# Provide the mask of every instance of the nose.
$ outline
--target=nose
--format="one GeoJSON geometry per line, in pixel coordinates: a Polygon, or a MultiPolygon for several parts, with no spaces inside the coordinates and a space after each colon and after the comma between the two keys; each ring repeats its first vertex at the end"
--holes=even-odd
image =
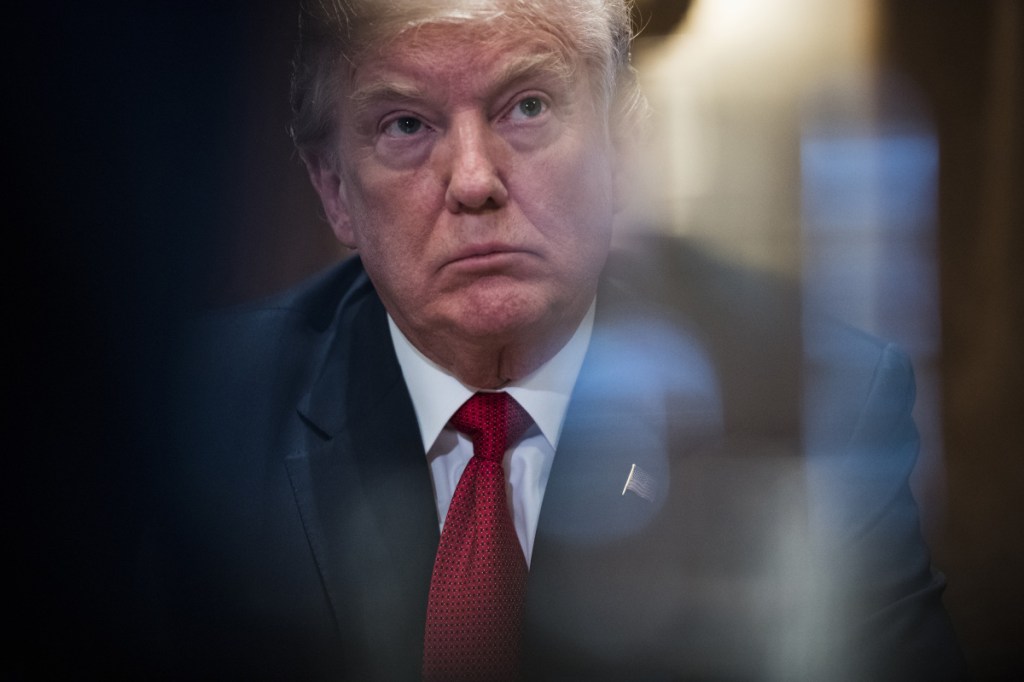
{"type": "Polygon", "coordinates": [[[502,176],[502,141],[484,117],[470,113],[456,119],[449,130],[447,144],[449,151],[448,159],[449,173],[445,197],[446,208],[452,213],[473,212],[492,210],[504,206],[508,200],[508,191],[502,176]]]}

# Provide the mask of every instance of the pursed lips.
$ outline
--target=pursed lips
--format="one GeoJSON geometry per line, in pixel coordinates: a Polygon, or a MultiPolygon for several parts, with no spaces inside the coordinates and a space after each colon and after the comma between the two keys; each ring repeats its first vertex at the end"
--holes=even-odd
{"type": "Polygon", "coordinates": [[[449,259],[445,265],[479,265],[484,266],[499,262],[504,259],[520,255],[528,255],[534,252],[524,248],[501,243],[487,243],[464,247],[458,251],[449,259]]]}

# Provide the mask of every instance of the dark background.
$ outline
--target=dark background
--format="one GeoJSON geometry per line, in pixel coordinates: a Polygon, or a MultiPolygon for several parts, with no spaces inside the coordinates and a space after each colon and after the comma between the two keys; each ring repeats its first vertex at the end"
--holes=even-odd
{"type": "MultiPolygon", "coordinates": [[[[152,511],[148,498],[167,449],[163,418],[175,354],[174,331],[195,310],[273,292],[336,259],[340,252],[323,222],[286,134],[288,70],[296,16],[294,3],[257,0],[190,5],[166,2],[49,3],[15,11],[9,24],[5,63],[7,298],[14,313],[6,359],[6,457],[15,476],[5,478],[13,493],[5,496],[5,534],[13,609],[4,609],[14,630],[12,672],[30,678],[100,671],[115,675],[149,665],[133,637],[147,612],[133,566],[152,511]]],[[[883,1],[881,60],[904,71],[918,84],[932,112],[940,141],[939,258],[941,280],[943,428],[948,490],[944,523],[929,537],[938,563],[950,580],[946,601],[969,660],[980,679],[1024,675],[1024,533],[1020,531],[1024,490],[1024,362],[1024,282],[1017,263],[1024,254],[1022,103],[1024,10],[1015,0],[883,1]]],[[[669,30],[687,3],[646,2],[651,32],[669,30]]]]}

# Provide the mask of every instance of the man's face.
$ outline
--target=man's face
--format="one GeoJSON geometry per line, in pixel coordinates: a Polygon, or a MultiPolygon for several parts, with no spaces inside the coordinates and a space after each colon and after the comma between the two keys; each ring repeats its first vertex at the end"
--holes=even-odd
{"type": "Polygon", "coordinates": [[[408,31],[357,68],[339,112],[336,204],[318,183],[330,220],[339,240],[356,248],[389,313],[414,344],[436,360],[444,351],[436,346],[452,338],[487,344],[543,342],[575,328],[591,303],[609,248],[614,210],[613,155],[606,115],[585,73],[559,56],[554,38],[542,29],[481,35],[479,26],[465,23],[429,25],[408,31]]]}

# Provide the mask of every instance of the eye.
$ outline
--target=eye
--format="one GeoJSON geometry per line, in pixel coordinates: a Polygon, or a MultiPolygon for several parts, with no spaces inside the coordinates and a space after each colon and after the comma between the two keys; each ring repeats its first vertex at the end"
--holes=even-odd
{"type": "Polygon", "coordinates": [[[539,97],[535,96],[528,96],[516,103],[510,115],[511,118],[534,118],[542,114],[547,110],[547,103],[539,97]]]}
{"type": "Polygon", "coordinates": [[[422,129],[424,125],[420,119],[410,116],[403,116],[390,121],[384,128],[384,133],[391,136],[398,137],[414,135],[422,129]]]}

